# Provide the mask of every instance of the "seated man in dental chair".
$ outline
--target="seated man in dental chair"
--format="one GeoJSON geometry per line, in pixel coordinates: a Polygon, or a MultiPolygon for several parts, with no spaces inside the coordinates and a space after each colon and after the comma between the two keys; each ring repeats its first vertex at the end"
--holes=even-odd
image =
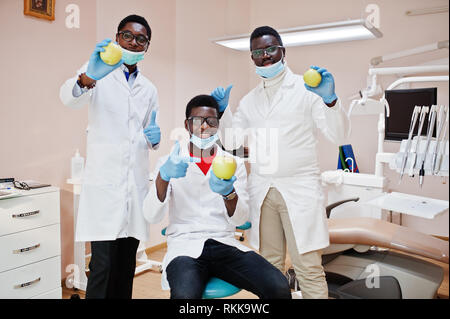
{"type": "Polygon", "coordinates": [[[219,122],[219,107],[215,99],[208,95],[201,95],[194,98],[187,104],[185,126],[190,136],[189,145],[184,145],[177,142],[171,153],[159,159],[155,172],[156,179],[144,201],[144,217],[151,223],[159,223],[168,209],[169,213],[169,224],[167,228],[167,252],[163,261],[162,286],[164,290],[170,289],[172,299],[200,299],[210,277],[217,277],[238,287],[249,291],[261,298],[268,299],[291,298],[288,281],[282,273],[262,257],[235,239],[235,228],[248,220],[248,196],[246,188],[246,169],[241,159],[236,158],[237,168],[234,176],[227,181],[216,177],[211,167],[213,159],[217,156],[233,156],[224,152],[216,145],[219,122]]]}

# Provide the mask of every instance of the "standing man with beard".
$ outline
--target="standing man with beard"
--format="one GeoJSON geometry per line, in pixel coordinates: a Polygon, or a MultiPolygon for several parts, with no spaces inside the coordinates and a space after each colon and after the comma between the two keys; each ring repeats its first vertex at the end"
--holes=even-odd
{"type": "Polygon", "coordinates": [[[259,247],[260,254],[282,271],[285,272],[286,244],[290,255],[303,298],[328,298],[328,290],[324,272],[321,262],[321,251],[329,245],[329,239],[323,193],[321,188],[317,146],[317,133],[319,129],[329,140],[339,145],[344,143],[349,131],[349,120],[335,92],[335,85],[333,75],[323,68],[313,67],[322,75],[322,81],[319,86],[312,88],[305,84],[302,78],[291,71],[285,62],[286,52],[282,40],[277,31],[265,25],[254,30],[250,39],[251,57],[255,65],[256,72],[263,81],[242,99],[234,115],[228,106],[228,102],[231,86],[226,89],[219,87],[212,92],[223,113],[221,120],[221,130],[224,146],[228,149],[236,149],[242,144],[243,130],[249,132],[249,150],[251,161],[251,171],[248,184],[252,227],[250,231],[250,243],[254,247],[259,247]],[[265,166],[269,157],[270,167],[265,166]]]}

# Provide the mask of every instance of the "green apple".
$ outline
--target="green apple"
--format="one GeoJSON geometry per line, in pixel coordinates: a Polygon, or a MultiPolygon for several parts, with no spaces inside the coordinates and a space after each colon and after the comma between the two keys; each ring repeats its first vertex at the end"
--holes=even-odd
{"type": "Polygon", "coordinates": [[[215,175],[219,178],[226,180],[228,180],[232,178],[236,170],[237,164],[234,158],[226,156],[216,156],[213,161],[212,164],[212,168],[215,175]]]}
{"type": "Polygon", "coordinates": [[[322,78],[320,74],[317,70],[313,69],[310,69],[304,73],[303,78],[305,83],[311,87],[316,87],[321,83],[322,79],[322,78]]]}
{"type": "Polygon", "coordinates": [[[122,50],[120,46],[112,42],[111,42],[105,47],[105,51],[100,53],[100,56],[103,61],[104,62],[109,65],[114,65],[118,63],[121,60],[122,56],[122,50]]]}

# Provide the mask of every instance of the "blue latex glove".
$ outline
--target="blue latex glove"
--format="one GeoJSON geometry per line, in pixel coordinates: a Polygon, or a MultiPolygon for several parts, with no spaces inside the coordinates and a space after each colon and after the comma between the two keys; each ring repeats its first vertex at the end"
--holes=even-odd
{"type": "Polygon", "coordinates": [[[159,144],[161,137],[161,132],[160,128],[156,123],[156,115],[157,115],[156,111],[152,111],[151,118],[151,120],[148,126],[144,129],[144,133],[148,141],[154,146],[158,144],[159,144]]]}
{"type": "Polygon", "coordinates": [[[211,170],[209,182],[210,187],[212,191],[221,195],[224,196],[228,195],[233,191],[234,187],[233,185],[236,180],[236,178],[234,175],[231,179],[227,180],[221,179],[216,176],[212,170],[211,170]]]}
{"type": "Polygon", "coordinates": [[[161,167],[159,172],[161,177],[164,181],[169,182],[171,178],[181,178],[186,176],[187,169],[189,165],[187,163],[197,163],[202,160],[198,158],[186,157],[181,157],[179,154],[180,150],[180,146],[178,141],[177,141],[173,150],[168,159],[161,167]]]}
{"type": "Polygon", "coordinates": [[[316,87],[311,87],[305,83],[306,89],[320,96],[326,104],[330,104],[338,99],[335,93],[335,84],[334,79],[331,73],[329,73],[326,69],[315,66],[311,66],[312,69],[314,69],[320,73],[322,77],[321,83],[316,87]]]}
{"type": "Polygon", "coordinates": [[[219,110],[221,113],[225,111],[227,106],[228,106],[229,100],[230,92],[233,86],[232,84],[225,89],[222,87],[217,87],[211,94],[212,97],[218,102],[219,106],[219,110]]]}
{"type": "Polygon", "coordinates": [[[103,62],[100,57],[100,53],[105,51],[104,47],[108,45],[111,41],[111,39],[106,39],[101,42],[97,44],[89,60],[88,67],[85,75],[92,79],[97,81],[101,79],[113,71],[123,63],[122,59],[116,64],[111,66],[103,62]]]}

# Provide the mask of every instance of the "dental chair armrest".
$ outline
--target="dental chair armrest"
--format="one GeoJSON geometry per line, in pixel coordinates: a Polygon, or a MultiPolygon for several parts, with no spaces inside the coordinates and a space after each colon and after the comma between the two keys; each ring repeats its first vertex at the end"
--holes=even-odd
{"type": "Polygon", "coordinates": [[[327,206],[326,207],[326,212],[327,218],[330,218],[331,210],[338,206],[339,206],[347,202],[353,201],[355,202],[359,201],[359,198],[350,198],[352,199],[348,199],[340,201],[330,204],[327,206]]]}

